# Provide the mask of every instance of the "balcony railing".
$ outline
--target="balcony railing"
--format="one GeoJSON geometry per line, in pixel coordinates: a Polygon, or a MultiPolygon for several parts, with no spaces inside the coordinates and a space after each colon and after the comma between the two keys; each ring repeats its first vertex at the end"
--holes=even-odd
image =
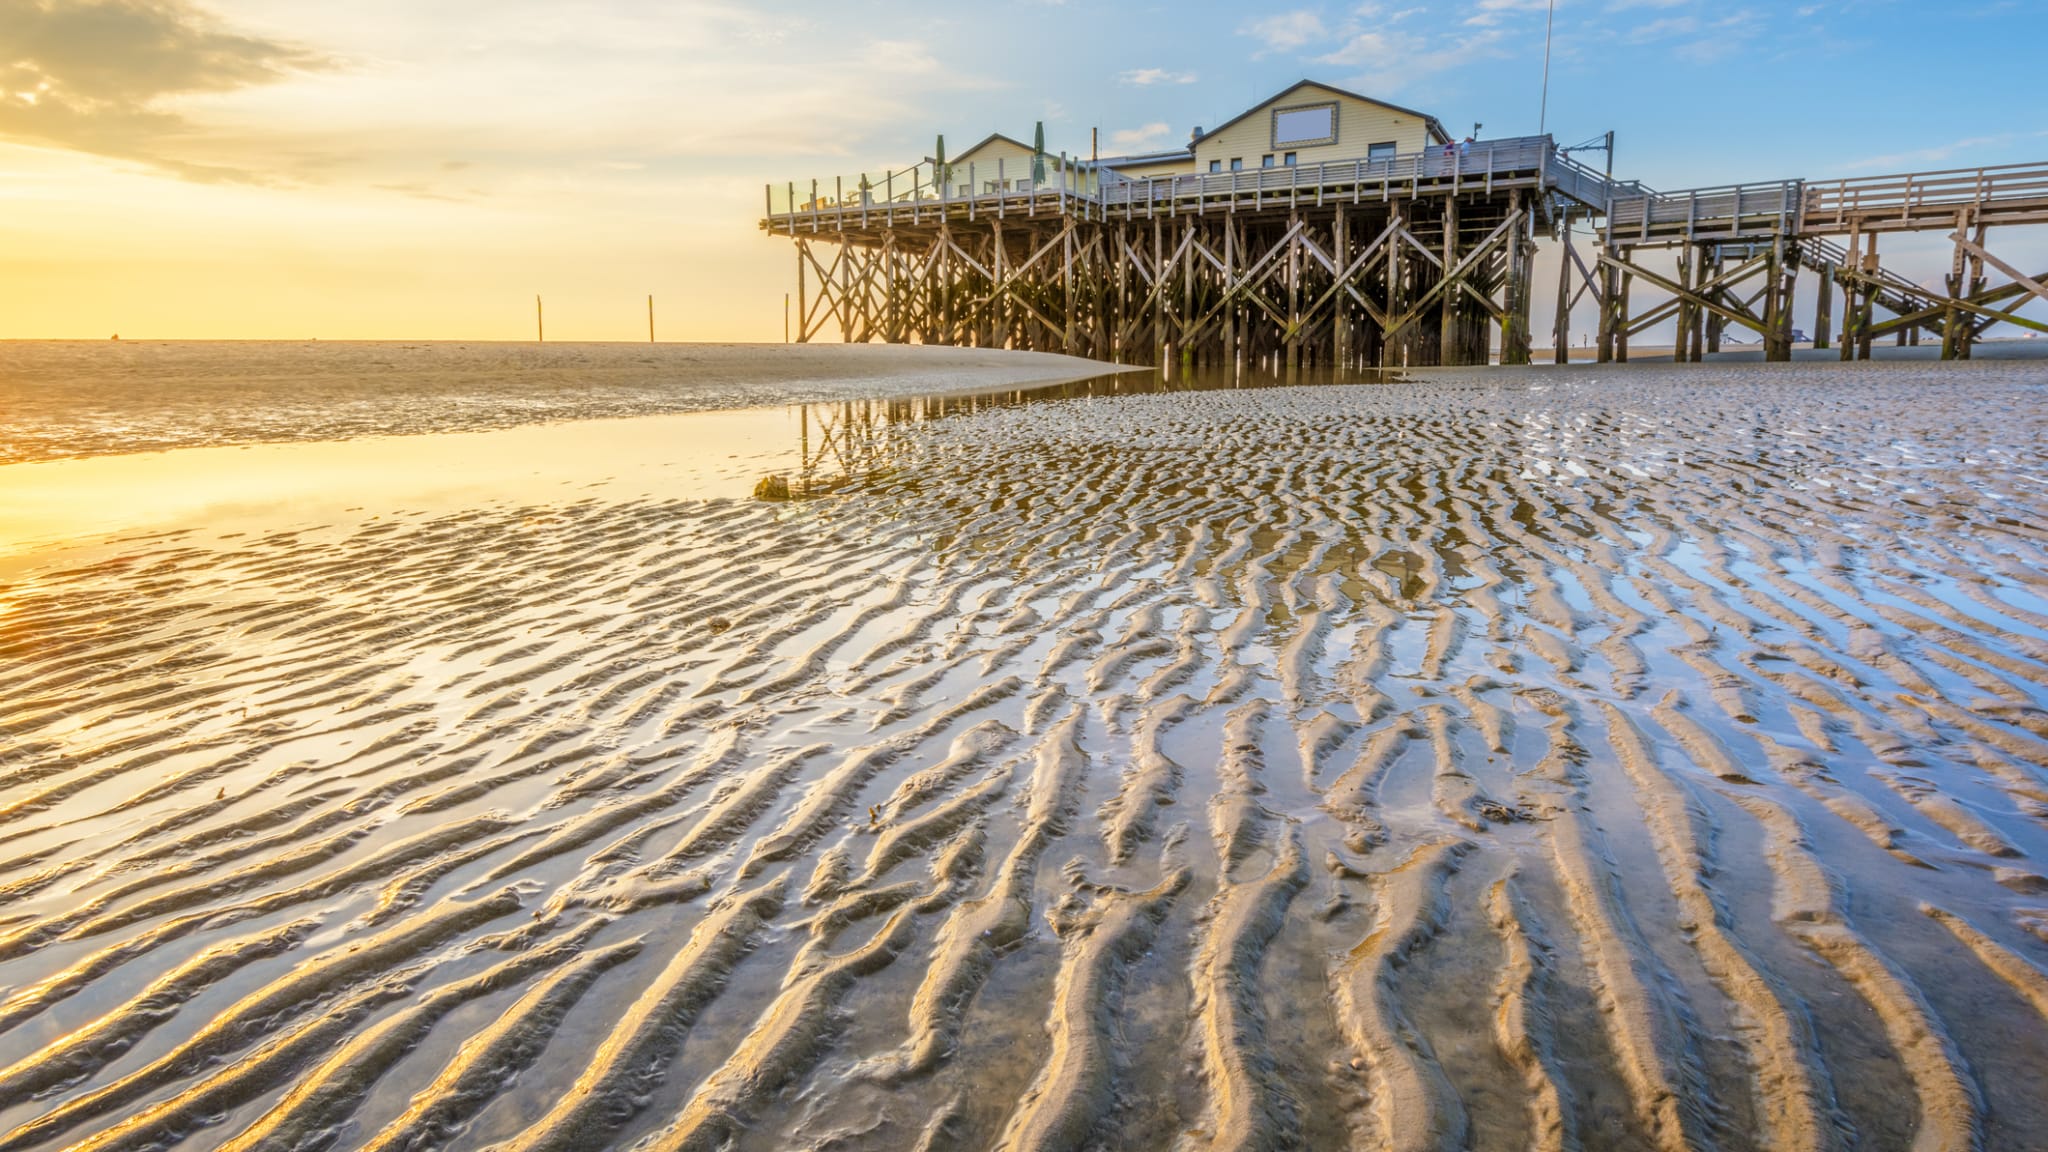
{"type": "Polygon", "coordinates": [[[1755,230],[1794,231],[1802,204],[1802,182],[1794,180],[1699,188],[1660,193],[1638,184],[1627,188],[1615,185],[1608,209],[1606,228],[1619,237],[1634,232],[1640,238],[1674,233],[1714,235],[1731,235],[1755,230]]]}
{"type": "Polygon", "coordinates": [[[1808,183],[1805,187],[1805,216],[1810,224],[1825,224],[1844,231],[1852,220],[1895,216],[1903,222],[1967,207],[2048,201],[2048,164],[2033,163],[1808,183]]]}
{"type": "Polygon", "coordinates": [[[1388,189],[1422,183],[1459,187],[1482,184],[1510,174],[1540,173],[1556,159],[1550,136],[1541,136],[1476,142],[1378,158],[1132,179],[1106,173],[1101,201],[1109,207],[1156,205],[1209,199],[1232,200],[1295,197],[1335,188],[1373,186],[1388,189]]]}
{"type": "Polygon", "coordinates": [[[886,216],[892,207],[906,212],[919,207],[986,202],[992,204],[1007,198],[1050,195],[1095,200],[1098,184],[1093,166],[1049,153],[1039,161],[937,164],[927,159],[904,169],[766,186],[767,215],[771,218],[841,215],[850,212],[880,212],[886,216]]]}
{"type": "Polygon", "coordinates": [[[1048,154],[1038,162],[952,163],[941,169],[929,159],[901,170],[772,185],[766,187],[767,218],[776,230],[875,223],[936,218],[940,211],[997,214],[1038,210],[1050,199],[1059,210],[1124,213],[1216,201],[1322,200],[1331,195],[1389,197],[1403,191],[1457,192],[1507,181],[1549,189],[1589,207],[1604,208],[1614,188],[1642,192],[1639,184],[1616,185],[1598,172],[1558,154],[1548,135],[1473,142],[1378,158],[1133,179],[1091,163],[1048,154]]]}

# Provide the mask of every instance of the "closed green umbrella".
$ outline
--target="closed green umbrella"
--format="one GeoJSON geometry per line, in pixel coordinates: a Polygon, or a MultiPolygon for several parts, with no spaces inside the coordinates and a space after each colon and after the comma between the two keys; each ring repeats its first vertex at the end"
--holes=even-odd
{"type": "Polygon", "coordinates": [[[935,156],[933,166],[933,184],[942,189],[950,182],[950,176],[946,162],[946,155],[944,137],[941,133],[937,138],[935,156]]]}
{"type": "Polygon", "coordinates": [[[1045,161],[1046,157],[1043,122],[1039,121],[1036,125],[1034,140],[1034,151],[1032,167],[1032,178],[1035,185],[1044,183],[1046,179],[1045,161]]]}

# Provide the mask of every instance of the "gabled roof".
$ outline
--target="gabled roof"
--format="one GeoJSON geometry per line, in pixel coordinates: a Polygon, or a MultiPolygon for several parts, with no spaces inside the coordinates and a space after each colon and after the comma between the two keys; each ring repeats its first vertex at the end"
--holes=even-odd
{"type": "Polygon", "coordinates": [[[1034,151],[1033,146],[1017,140],[999,132],[992,134],[947,161],[949,165],[997,141],[1005,142],[1029,152],[1034,151]]]}
{"type": "Polygon", "coordinates": [[[1085,167],[1115,168],[1125,166],[1159,163],[1193,159],[1193,149],[1185,147],[1158,152],[1111,157],[1104,157],[1094,161],[1082,161],[1076,162],[1085,167]]]}
{"type": "Polygon", "coordinates": [[[1425,113],[1318,81],[1303,79],[1270,97],[1256,103],[1242,113],[1215,128],[1204,132],[1205,137],[1225,130],[1262,109],[1286,98],[1304,87],[1314,87],[1345,97],[1377,105],[1424,120],[1429,130],[1438,143],[1449,143],[1451,138],[1436,118],[1425,113]]]}

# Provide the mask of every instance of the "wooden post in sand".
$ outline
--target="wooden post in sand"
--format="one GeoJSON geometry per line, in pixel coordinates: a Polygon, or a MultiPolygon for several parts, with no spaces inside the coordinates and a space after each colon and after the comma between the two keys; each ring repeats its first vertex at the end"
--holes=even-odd
{"type": "Polygon", "coordinates": [[[544,327],[541,296],[536,293],[536,314],[537,342],[544,342],[544,327]]]}
{"type": "Polygon", "coordinates": [[[1560,250],[1558,288],[1553,330],[1553,354],[1555,364],[1569,365],[1570,357],[1569,341],[1570,327],[1572,253],[1571,248],[1571,214],[1568,205],[1563,211],[1559,225],[1560,250]]]}
{"type": "MultiPolygon", "coordinates": [[[[1522,192],[1518,187],[1511,192],[1510,227],[1504,271],[1506,282],[1503,300],[1505,313],[1499,361],[1502,365],[1528,365],[1531,361],[1529,315],[1531,294],[1529,288],[1532,247],[1525,235],[1533,221],[1533,215],[1524,215],[1522,192]]],[[[1485,364],[1484,357],[1475,363],[1485,364]]]]}
{"type": "Polygon", "coordinates": [[[647,298],[648,323],[649,339],[650,343],[655,343],[654,301],[651,293],[647,298]]]}
{"type": "Polygon", "coordinates": [[[1871,357],[1872,335],[1870,331],[1874,298],[1871,279],[1877,275],[1879,268],[1877,234],[1873,232],[1865,236],[1865,247],[1858,270],[1862,277],[1856,310],[1856,338],[1855,359],[1868,361],[1871,357]]]}
{"type": "MultiPolygon", "coordinates": [[[[1704,321],[1705,337],[1704,346],[1706,354],[1719,354],[1722,349],[1722,339],[1726,329],[1727,319],[1721,312],[1709,312],[1704,321]]],[[[1710,246],[1712,257],[1702,264],[1702,272],[1712,278],[1718,278],[1725,269],[1726,254],[1722,246],[1715,244],[1710,246]]],[[[1721,303],[1726,299],[1724,290],[1717,287],[1704,294],[1704,299],[1721,303]]]]}
{"type": "Polygon", "coordinates": [[[1831,333],[1833,305],[1835,264],[1824,262],[1817,266],[1817,293],[1814,324],[1812,334],[1813,347],[1817,350],[1827,350],[1831,345],[1831,333]]]}
{"type": "MultiPolygon", "coordinates": [[[[1333,287],[1335,306],[1332,325],[1332,346],[1331,367],[1339,371],[1352,367],[1352,346],[1354,342],[1351,321],[1351,310],[1343,294],[1348,284],[1340,279],[1333,287]]],[[[1333,225],[1333,257],[1340,276],[1350,267],[1351,251],[1347,216],[1340,202],[1335,210],[1333,225]]],[[[1235,362],[1235,325],[1226,313],[1227,354],[1234,370],[1235,362]]],[[[1229,227],[1226,221],[1226,253],[1229,253],[1229,227]]],[[[1225,286],[1228,291],[1229,272],[1226,259],[1225,286]]]]}
{"type": "Polygon", "coordinates": [[[1604,243],[1596,256],[1598,318],[1596,344],[1596,359],[1598,363],[1610,363],[1614,358],[1613,323],[1614,304],[1613,299],[1617,289],[1617,274],[1607,257],[1612,250],[1610,245],[1604,243]]]}
{"type": "Polygon", "coordinates": [[[1629,357],[1629,302],[1633,278],[1633,274],[1625,270],[1621,274],[1616,300],[1615,362],[1627,364],[1629,357]]]}
{"type": "Polygon", "coordinates": [[[1694,273],[1694,246],[1685,244],[1678,246],[1675,252],[1675,279],[1678,286],[1686,291],[1675,299],[1673,350],[1673,362],[1685,362],[1688,356],[1693,308],[1686,295],[1696,291],[1694,273]]]}
{"type": "MultiPolygon", "coordinates": [[[[1464,303],[1461,276],[1452,279],[1441,289],[1439,307],[1440,323],[1437,364],[1447,366],[1468,364],[1472,362],[1465,354],[1467,349],[1460,339],[1462,332],[1461,321],[1464,303]]],[[[1442,265],[1443,275],[1449,276],[1458,263],[1457,243],[1459,226],[1457,197],[1453,196],[1445,201],[1443,218],[1442,265]]]]}

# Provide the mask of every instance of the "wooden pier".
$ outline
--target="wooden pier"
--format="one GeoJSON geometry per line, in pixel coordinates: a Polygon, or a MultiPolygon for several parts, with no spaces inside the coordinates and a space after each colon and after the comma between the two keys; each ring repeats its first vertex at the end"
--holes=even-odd
{"type": "Polygon", "coordinates": [[[1637,185],[1614,185],[1598,236],[1597,273],[1585,273],[1600,304],[1599,359],[1627,360],[1629,337],[1670,317],[1676,320],[1675,358],[1694,361],[1719,349],[1721,334],[1731,322],[1757,333],[1769,360],[1791,359],[1794,286],[1802,266],[1818,273],[1813,335],[1816,348],[1837,341],[1842,359],[1869,358],[1873,341],[1888,336],[1917,345],[1923,332],[1940,341],[1944,359],[1964,359],[1987,328],[2001,322],[2048,333],[2048,325],[2014,313],[2031,298],[2048,299],[2042,276],[2027,276],[1987,248],[1989,228],[2048,223],[2048,162],[1830,181],[1785,181],[1658,193],[1637,185]],[[1942,292],[1933,292],[1881,266],[1877,241],[1883,233],[1947,232],[1954,258],[1942,292]],[[1652,271],[1639,258],[1648,250],[1674,254],[1676,276],[1652,271]],[[1636,284],[1647,284],[1658,298],[1639,310],[1631,307],[1636,284]],[[2003,274],[2009,282],[1990,286],[1986,267],[2003,274]],[[1838,288],[1843,298],[1837,331],[1834,298],[1838,288]]]}
{"type": "Polygon", "coordinates": [[[799,342],[837,328],[844,338],[1059,351],[1133,364],[1350,368],[1529,363],[1533,257],[1539,241],[1562,244],[1554,354],[1568,356],[1570,308],[1590,294],[1597,306],[1599,359],[1627,360],[1630,338],[1669,319],[1680,361],[1717,351],[1730,324],[1752,331],[1773,361],[1791,358],[1795,285],[1802,267],[1819,272],[1814,343],[1866,358],[1874,339],[1940,339],[1945,358],[1965,358],[1985,330],[1999,321],[2048,332],[2016,310],[2048,289],[1989,250],[1988,228],[2048,222],[2048,163],[1825,182],[1794,180],[1660,192],[1608,177],[1572,160],[1546,136],[1471,142],[1367,160],[1137,179],[1062,156],[1044,156],[1026,172],[951,171],[935,182],[931,162],[880,175],[768,187],[762,229],[796,242],[799,342]],[[1876,245],[1885,232],[1949,231],[1956,258],[1944,292],[1932,292],[1882,267],[1876,245]],[[1651,252],[1669,255],[1669,269],[1644,262],[1651,252]],[[1589,254],[1571,241],[1575,231],[1592,239],[1589,254]]]}

